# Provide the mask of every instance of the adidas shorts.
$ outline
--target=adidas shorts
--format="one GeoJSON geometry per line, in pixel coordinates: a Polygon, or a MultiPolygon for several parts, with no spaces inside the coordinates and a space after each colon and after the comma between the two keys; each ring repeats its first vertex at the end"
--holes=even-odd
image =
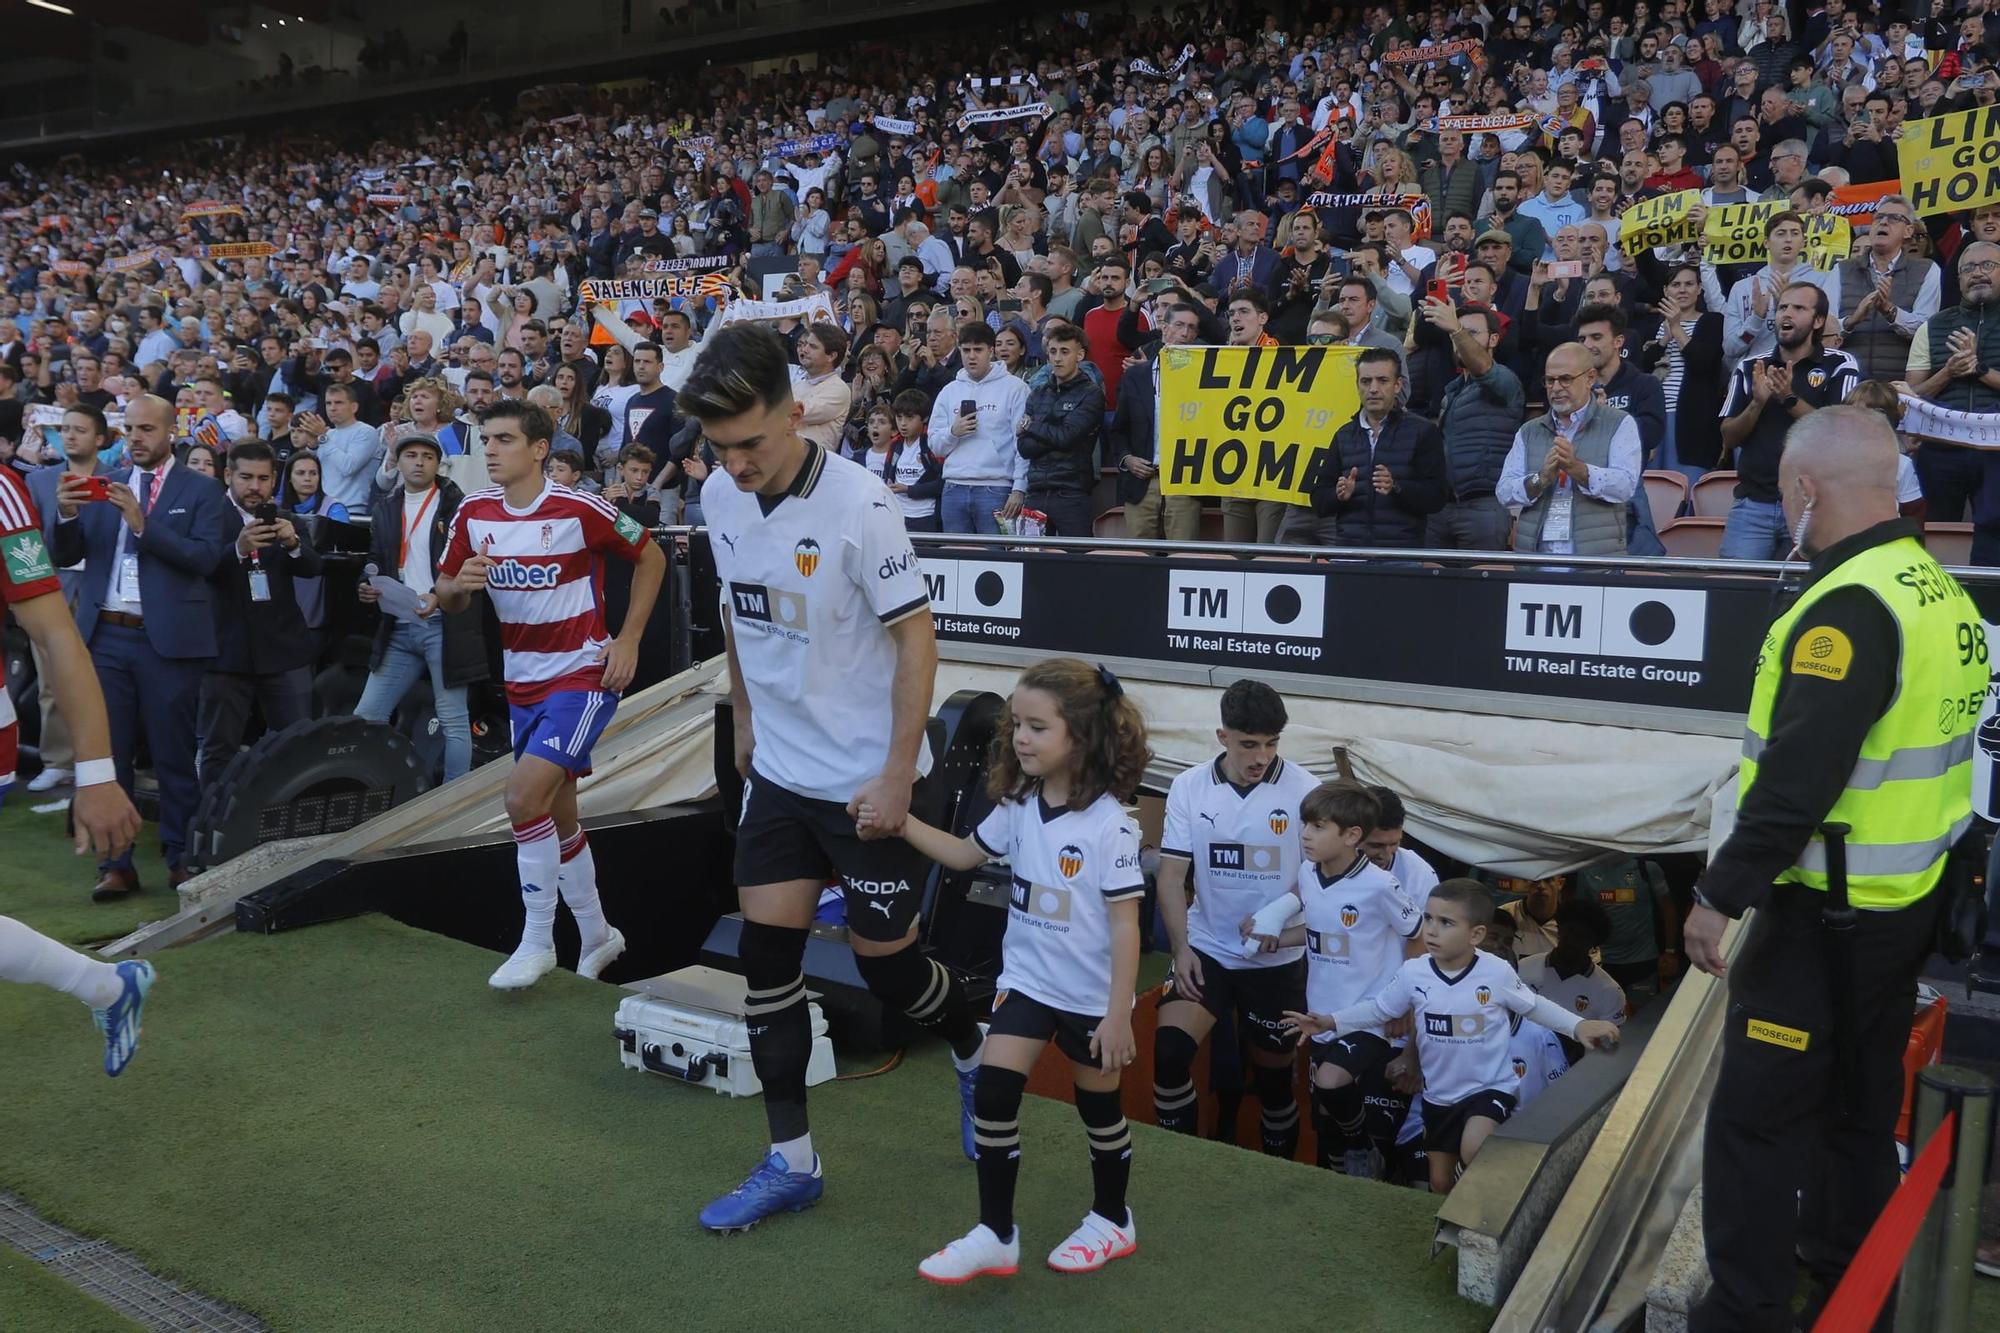
{"type": "Polygon", "coordinates": [[[1425,1131],[1425,1147],[1427,1151],[1459,1155],[1466,1121],[1478,1115],[1503,1124],[1516,1108],[1516,1098],[1511,1094],[1490,1090],[1483,1090],[1456,1103],[1441,1105],[1426,1098],[1420,1099],[1425,1131]]]}
{"type": "Polygon", "coordinates": [[[525,756],[539,758],[563,768],[576,778],[590,774],[593,745],[615,714],[621,696],[608,691],[586,690],[558,690],[531,704],[509,704],[513,754],[517,761],[525,756]]]}
{"type": "MultiPolygon", "coordinates": [[[[736,838],[734,878],[739,887],[807,879],[822,883],[838,881],[842,885],[848,930],[861,938],[883,942],[901,941],[918,917],[932,863],[900,838],[863,841],[843,803],[799,795],[765,778],[753,768],[746,784],[736,838]]],[[[935,782],[920,778],[913,791],[912,812],[933,820],[935,782]]]]}
{"type": "Polygon", "coordinates": [[[1002,991],[995,995],[989,1035],[1021,1037],[1040,1042],[1052,1040],[1063,1055],[1074,1062],[1084,1064],[1099,1063],[1090,1050],[1091,1039],[1101,1018],[1055,1008],[1018,991],[1002,991]]]}
{"type": "MultiPolygon", "coordinates": [[[[1221,1022],[1230,1022],[1232,1013],[1242,1013],[1253,1046],[1285,1055],[1297,1048],[1297,1035],[1282,1029],[1283,1014],[1288,1010],[1301,1011],[1305,1008],[1306,961],[1303,956],[1286,965],[1258,968],[1232,968],[1197,950],[1202,979],[1198,1003],[1221,1022]]],[[[1181,998],[1170,974],[1162,1003],[1181,998]]]]}

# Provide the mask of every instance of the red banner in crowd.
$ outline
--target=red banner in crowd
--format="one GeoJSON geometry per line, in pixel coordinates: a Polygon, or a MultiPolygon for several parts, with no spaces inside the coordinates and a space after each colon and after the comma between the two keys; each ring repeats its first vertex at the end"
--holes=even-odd
{"type": "Polygon", "coordinates": [[[1887,181],[1835,187],[1827,212],[1847,218],[1853,227],[1864,227],[1872,224],[1875,207],[1882,197],[1900,192],[1900,180],[1892,179],[1887,181]]]}

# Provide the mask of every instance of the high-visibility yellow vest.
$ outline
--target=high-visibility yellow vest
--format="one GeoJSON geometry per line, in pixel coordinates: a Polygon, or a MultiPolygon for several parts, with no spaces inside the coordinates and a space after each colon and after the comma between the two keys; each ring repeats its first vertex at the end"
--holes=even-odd
{"type": "MultiPolygon", "coordinates": [[[[1811,619],[1813,605],[1836,589],[1859,585],[1878,598],[1898,626],[1900,642],[1896,690],[1888,708],[1869,729],[1841,796],[1821,822],[1847,823],[1846,856],[1850,902],[1857,908],[1896,908],[1918,901],[1938,883],[1947,852],[1970,824],[1974,731],[1989,682],[1988,650],[1981,613],[1964,589],[1910,537],[1861,551],[1820,578],[1769,628],[1760,651],[1747,722],[1739,780],[1739,810],[1755,784],[1780,683],[1787,674],[1839,679],[1849,670],[1856,651],[1878,651],[1874,645],[1855,645],[1836,628],[1819,629],[1811,619]],[[1787,655],[1785,647],[1800,624],[1809,627],[1787,655]]],[[[1825,839],[1816,831],[1797,862],[1776,878],[1824,891],[1828,887],[1825,839]]]]}

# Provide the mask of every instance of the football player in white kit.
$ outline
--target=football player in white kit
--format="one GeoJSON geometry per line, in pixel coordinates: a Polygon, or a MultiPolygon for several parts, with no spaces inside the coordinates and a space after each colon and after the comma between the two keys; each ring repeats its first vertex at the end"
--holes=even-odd
{"type": "Polygon", "coordinates": [[[793,395],[786,345],[770,328],[746,321],[712,333],[677,399],[720,461],[700,493],[722,591],[738,771],[746,780],[733,866],[744,918],[739,954],[748,988],[749,1042],[771,1132],[771,1148],[740,1186],[703,1208],[699,1222],[713,1231],[741,1231],[780,1211],[800,1211],[821,1199],[825,1179],[809,1128],[805,1081],[812,1042],[802,961],[821,888],[839,880],[857,970],[874,996],[948,1041],[959,1086],[961,1150],[974,1157],[972,1102],[982,1036],[961,982],[916,943],[928,861],[899,836],[910,807],[927,808],[932,757],[925,737],[935,679],[936,649],[929,594],[895,498],[880,477],[799,434],[804,407],[793,395]],[[856,825],[863,804],[873,812],[866,828],[856,825]]]}
{"type": "MultiPolygon", "coordinates": [[[[1318,780],[1276,752],[1288,715],[1279,693],[1261,681],[1245,678],[1230,684],[1220,703],[1219,756],[1177,775],[1167,795],[1158,881],[1160,913],[1172,948],[1173,969],[1160,1005],[1154,1050],[1154,1105],[1158,1125],[1190,1136],[1199,1132],[1199,1106],[1191,1072],[1196,1055],[1218,1021],[1235,1024],[1240,1014],[1250,1035],[1252,1078],[1261,1106],[1261,1143],[1265,1153],[1289,1158],[1297,1147],[1299,1119],[1293,1076],[1297,1039],[1283,1029],[1283,1014],[1303,1004],[1306,986],[1304,953],[1297,947],[1266,952],[1243,942],[1242,920],[1293,885],[1299,871],[1299,804],[1318,780]]],[[[1224,1126],[1224,1137],[1233,1141],[1234,1126],[1224,1126]]]]}

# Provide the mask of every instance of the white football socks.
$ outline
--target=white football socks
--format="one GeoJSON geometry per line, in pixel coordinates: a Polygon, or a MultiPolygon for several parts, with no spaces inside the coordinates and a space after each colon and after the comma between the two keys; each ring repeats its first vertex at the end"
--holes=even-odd
{"type": "Polygon", "coordinates": [[[8,917],[0,916],[0,980],[43,985],[71,996],[95,1010],[108,1009],[123,994],[124,984],[114,964],[98,961],[65,946],[8,917]]]}
{"type": "Polygon", "coordinates": [[[553,924],[557,905],[560,864],[559,842],[553,818],[544,816],[537,820],[513,826],[525,918],[522,940],[517,953],[553,950],[553,924]]]}
{"type": "Polygon", "coordinates": [[[789,1171],[796,1173],[810,1173],[813,1169],[815,1158],[810,1133],[772,1146],[773,1150],[781,1156],[789,1171]]]}
{"type": "Polygon", "coordinates": [[[581,938],[581,950],[585,955],[609,939],[609,925],[600,903],[595,874],[594,859],[584,831],[579,824],[569,836],[560,839],[560,862],[558,885],[562,901],[568,905],[576,920],[581,938]]]}

